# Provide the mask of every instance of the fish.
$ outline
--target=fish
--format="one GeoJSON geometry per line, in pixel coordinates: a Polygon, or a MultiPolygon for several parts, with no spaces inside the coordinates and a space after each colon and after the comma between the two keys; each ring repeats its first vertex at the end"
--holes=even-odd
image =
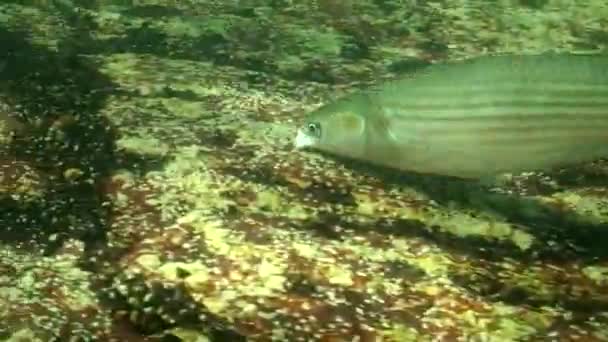
{"type": "Polygon", "coordinates": [[[295,149],[315,151],[404,171],[469,179],[485,179],[503,174],[542,171],[569,166],[608,157],[608,56],[588,54],[555,54],[485,56],[459,61],[433,64],[413,74],[344,96],[309,113],[298,128],[294,143],[295,149]]]}

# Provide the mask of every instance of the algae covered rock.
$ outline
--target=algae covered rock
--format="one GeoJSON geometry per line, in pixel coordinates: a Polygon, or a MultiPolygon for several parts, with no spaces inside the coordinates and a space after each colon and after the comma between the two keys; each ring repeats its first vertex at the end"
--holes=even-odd
{"type": "Polygon", "coordinates": [[[0,329],[1,339],[133,341],[320,341],[543,340],[605,340],[608,325],[606,275],[606,166],[602,161],[545,175],[515,175],[496,189],[452,179],[393,172],[294,150],[292,140],[305,113],[364,84],[379,82],[415,65],[488,53],[605,48],[606,5],[597,1],[572,2],[552,1],[540,6],[511,1],[470,3],[457,0],[427,3],[396,1],[225,1],[155,1],[145,2],[37,2],[37,7],[8,2],[0,4],[0,41],[5,43],[0,59],[0,97],[11,110],[0,109],[0,122],[11,131],[26,123],[25,140],[3,133],[0,148],[0,329]]]}

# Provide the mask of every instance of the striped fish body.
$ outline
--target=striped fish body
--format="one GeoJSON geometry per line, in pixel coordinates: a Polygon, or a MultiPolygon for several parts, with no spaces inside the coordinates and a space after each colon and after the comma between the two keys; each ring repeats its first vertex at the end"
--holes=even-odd
{"type": "MultiPolygon", "coordinates": [[[[324,146],[322,139],[315,148],[398,169],[467,178],[478,178],[506,172],[546,169],[578,163],[608,156],[608,59],[600,56],[552,55],[518,56],[484,57],[463,62],[432,66],[413,78],[398,80],[357,96],[358,106],[348,106],[348,100],[333,112],[357,112],[363,124],[359,134],[358,143],[349,142],[355,151],[351,153],[336,149],[336,144],[324,146]]],[[[344,127],[333,127],[330,121],[323,131],[327,134],[346,134],[330,130],[344,127]]],[[[312,114],[311,119],[322,122],[325,115],[312,114]]]]}

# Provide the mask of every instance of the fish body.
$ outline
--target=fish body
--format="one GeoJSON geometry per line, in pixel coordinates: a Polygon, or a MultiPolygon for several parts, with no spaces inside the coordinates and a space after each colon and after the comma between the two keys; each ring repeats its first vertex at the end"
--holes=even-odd
{"type": "Polygon", "coordinates": [[[413,77],[396,80],[367,91],[352,94],[320,108],[310,114],[298,132],[295,144],[297,148],[309,148],[401,170],[466,178],[481,178],[502,173],[541,170],[570,165],[608,156],[608,57],[588,55],[531,55],[482,57],[465,61],[430,66],[413,77]]]}

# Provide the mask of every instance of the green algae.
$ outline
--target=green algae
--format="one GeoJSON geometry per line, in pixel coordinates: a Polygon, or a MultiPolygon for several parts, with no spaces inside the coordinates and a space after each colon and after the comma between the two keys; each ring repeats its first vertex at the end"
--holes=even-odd
{"type": "MultiPolygon", "coordinates": [[[[90,285],[95,276],[76,262],[20,252],[3,254],[1,263],[18,265],[18,272],[6,272],[1,281],[16,281],[20,286],[6,286],[0,293],[6,307],[20,306],[29,314],[35,310],[26,304],[38,301],[59,317],[91,307],[101,313],[99,323],[75,330],[88,337],[111,330],[112,319],[127,321],[151,335],[194,341],[213,340],[207,331],[219,325],[223,331],[236,331],[252,340],[371,339],[381,336],[389,341],[425,341],[441,335],[452,339],[513,340],[551,336],[605,339],[605,266],[603,260],[590,262],[587,254],[572,254],[559,239],[554,254],[548,253],[546,236],[495,211],[438,201],[412,183],[394,186],[325,158],[295,153],[289,148],[294,127],[302,114],[326,100],[359,84],[391,77],[393,68],[404,59],[440,60],[500,52],[535,52],[549,49],[606,48],[605,40],[589,38],[601,34],[607,17],[605,4],[596,0],[579,3],[553,1],[536,10],[511,1],[472,4],[454,0],[420,5],[401,1],[288,3],[278,11],[266,6],[250,11],[235,2],[153,1],[164,12],[158,17],[132,14],[147,6],[123,7],[78,8],[80,28],[71,27],[53,13],[14,4],[3,4],[0,20],[3,27],[31,31],[28,41],[55,51],[61,38],[81,29],[87,37],[70,48],[114,82],[115,88],[100,90],[94,94],[110,93],[98,113],[117,129],[117,155],[124,160],[101,184],[112,213],[106,241],[96,241],[94,257],[83,261],[111,279],[103,290],[90,285]],[[56,302],[40,289],[50,280],[62,294],[56,302]],[[595,300],[594,313],[577,310],[576,303],[586,303],[585,293],[595,300]],[[101,293],[114,299],[111,315],[96,299],[101,293]],[[568,254],[559,263],[546,256],[563,252],[568,254]],[[214,16],[210,21],[201,11],[201,6],[214,16]],[[189,14],[171,15],[169,9],[184,11],[189,14]],[[131,163],[132,157],[152,163],[131,163]]],[[[544,204],[558,204],[598,223],[605,222],[602,195],[603,185],[593,185],[583,191],[565,190],[533,197],[544,204]]],[[[48,323],[46,311],[30,321],[12,321],[10,310],[0,310],[4,322],[10,322],[12,337],[48,340],[46,332],[69,326],[59,318],[48,323]]],[[[20,187],[2,187],[0,194],[15,197],[21,205],[48,195],[49,185],[39,171],[30,172],[20,187]]],[[[520,205],[516,210],[529,210],[535,218],[539,207],[520,205]]],[[[66,177],[78,183],[81,173],[66,177]]],[[[573,237],[577,232],[565,230],[562,236],[573,237]]]]}
{"type": "Polygon", "coordinates": [[[608,267],[596,266],[587,266],[582,270],[583,274],[591,279],[599,285],[604,285],[608,284],[608,267]]]}

